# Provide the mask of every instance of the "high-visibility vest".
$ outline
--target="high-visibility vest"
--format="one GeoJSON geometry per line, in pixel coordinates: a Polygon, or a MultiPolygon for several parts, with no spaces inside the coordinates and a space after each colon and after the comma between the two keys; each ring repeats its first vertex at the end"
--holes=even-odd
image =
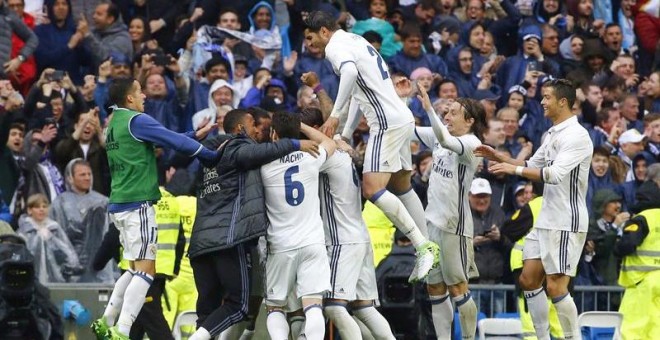
{"type": "Polygon", "coordinates": [[[156,268],[156,273],[173,277],[173,273],[176,259],[176,248],[181,220],[180,221],[179,206],[176,197],[161,187],[160,190],[161,194],[161,198],[154,207],[155,208],[156,222],[158,226],[157,241],[156,268]]]}
{"type": "MultiPolygon", "coordinates": [[[[510,256],[510,267],[512,271],[523,267],[523,250],[525,239],[525,237],[521,237],[514,245],[511,251],[510,256]]],[[[528,203],[532,214],[532,225],[534,225],[536,219],[540,212],[543,199],[541,196],[535,198],[528,203]]],[[[511,218],[514,220],[518,217],[520,210],[517,210],[511,218]]]]}
{"type": "Polygon", "coordinates": [[[196,197],[192,196],[176,196],[179,206],[180,217],[183,228],[186,241],[184,255],[181,260],[180,268],[178,278],[186,277],[193,278],[193,273],[187,253],[194,223],[196,214],[196,197]]]}
{"type": "MultiPolygon", "coordinates": [[[[660,270],[660,208],[655,208],[642,211],[634,218],[639,218],[638,216],[645,218],[649,230],[648,234],[633,254],[624,257],[618,281],[619,285],[627,288],[635,286],[644,279],[649,272],[660,270]]],[[[624,231],[636,231],[642,227],[635,223],[631,223],[624,228],[624,231]]]]}

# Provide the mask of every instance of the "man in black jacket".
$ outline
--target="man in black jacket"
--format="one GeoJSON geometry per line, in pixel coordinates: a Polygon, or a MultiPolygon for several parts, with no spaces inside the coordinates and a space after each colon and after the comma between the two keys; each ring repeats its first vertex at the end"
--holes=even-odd
{"type": "Polygon", "coordinates": [[[220,135],[204,143],[208,148],[220,148],[221,156],[214,168],[203,168],[201,182],[197,196],[197,214],[192,233],[189,249],[189,255],[199,297],[197,303],[198,329],[189,340],[208,340],[246,317],[248,311],[249,281],[249,253],[259,237],[266,234],[267,221],[260,167],[291,152],[299,150],[318,155],[318,144],[307,140],[281,139],[277,142],[259,144],[254,140],[257,134],[256,124],[251,114],[245,110],[232,110],[225,117],[224,128],[230,135],[220,135]]]}

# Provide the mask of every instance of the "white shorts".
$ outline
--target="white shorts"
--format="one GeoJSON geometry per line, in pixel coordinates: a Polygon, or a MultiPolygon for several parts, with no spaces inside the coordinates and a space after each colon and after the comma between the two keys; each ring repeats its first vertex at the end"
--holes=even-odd
{"type": "Polygon", "coordinates": [[[414,122],[409,124],[394,128],[390,128],[384,131],[380,130],[370,131],[370,133],[364,157],[363,173],[372,172],[395,173],[401,170],[412,170],[411,151],[410,143],[411,137],[414,131],[414,122]]]}
{"type": "Polygon", "coordinates": [[[327,248],[327,255],[330,262],[330,268],[331,272],[330,281],[331,288],[326,297],[328,298],[352,301],[359,300],[378,300],[378,294],[373,257],[373,251],[369,243],[363,243],[361,244],[352,244],[329,246],[327,248]]]}
{"type": "Polygon", "coordinates": [[[120,239],[123,249],[123,258],[130,261],[141,260],[155,260],[157,251],[157,226],[155,218],[155,210],[153,206],[146,203],[135,210],[109,214],[110,218],[120,233],[120,239]]]}
{"type": "Polygon", "coordinates": [[[455,285],[473,278],[477,278],[479,275],[474,259],[474,251],[472,238],[467,237],[448,232],[436,227],[429,227],[429,239],[439,245],[440,249],[440,263],[438,267],[431,269],[426,280],[428,284],[436,284],[443,283],[447,285],[455,285]]]}
{"type": "Polygon", "coordinates": [[[586,238],[586,232],[580,232],[576,233],[568,231],[535,228],[526,235],[523,250],[523,260],[532,259],[540,259],[544,268],[545,274],[564,274],[573,277],[575,276],[586,238]]]}
{"type": "Polygon", "coordinates": [[[326,252],[325,245],[320,244],[316,244],[293,250],[268,255],[266,262],[266,304],[270,306],[286,306],[292,292],[298,298],[310,295],[324,295],[330,288],[330,268],[326,252]]]}

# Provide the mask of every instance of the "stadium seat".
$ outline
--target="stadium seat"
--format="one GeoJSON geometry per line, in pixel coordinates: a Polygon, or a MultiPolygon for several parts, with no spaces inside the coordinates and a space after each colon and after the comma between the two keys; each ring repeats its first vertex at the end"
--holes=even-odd
{"type": "Polygon", "coordinates": [[[623,318],[623,314],[616,312],[610,312],[594,311],[592,312],[584,312],[578,316],[578,324],[582,330],[582,334],[588,338],[593,340],[612,339],[620,339],[620,329],[623,318]],[[587,326],[588,330],[582,329],[587,326]]]}
{"type": "MultiPolygon", "coordinates": [[[[460,322],[460,317],[458,312],[457,311],[454,315],[453,324],[452,326],[453,330],[453,339],[462,339],[462,334],[460,322]]],[[[477,323],[481,320],[486,318],[486,315],[482,312],[478,312],[477,319],[477,323]]]]}
{"type": "Polygon", "coordinates": [[[175,340],[182,340],[182,327],[189,326],[193,326],[192,330],[196,328],[197,315],[195,311],[184,311],[178,315],[176,319],[174,324],[172,333],[175,340]]]}
{"type": "Polygon", "coordinates": [[[516,312],[515,313],[511,313],[499,312],[501,313],[496,313],[494,316],[494,318],[499,319],[520,319],[520,314],[516,312]]]}
{"type": "Polygon", "coordinates": [[[519,319],[507,318],[485,318],[478,322],[479,337],[483,340],[488,339],[496,339],[500,340],[519,339],[522,337],[522,324],[519,319]]]}

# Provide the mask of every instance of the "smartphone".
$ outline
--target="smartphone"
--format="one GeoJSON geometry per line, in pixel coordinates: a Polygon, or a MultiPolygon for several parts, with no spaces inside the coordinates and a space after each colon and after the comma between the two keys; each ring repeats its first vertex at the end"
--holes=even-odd
{"type": "Polygon", "coordinates": [[[44,126],[52,125],[56,125],[56,121],[54,117],[48,117],[44,119],[44,126]]]}
{"type": "Polygon", "coordinates": [[[56,70],[49,75],[49,80],[54,81],[61,81],[63,78],[65,74],[65,72],[61,70],[56,70]]]}
{"type": "Polygon", "coordinates": [[[528,62],[528,70],[531,71],[540,71],[540,66],[537,60],[532,60],[528,62]]]}
{"type": "Polygon", "coordinates": [[[155,65],[160,66],[166,66],[170,64],[170,57],[167,55],[162,54],[158,54],[152,57],[152,59],[155,65]]]}

